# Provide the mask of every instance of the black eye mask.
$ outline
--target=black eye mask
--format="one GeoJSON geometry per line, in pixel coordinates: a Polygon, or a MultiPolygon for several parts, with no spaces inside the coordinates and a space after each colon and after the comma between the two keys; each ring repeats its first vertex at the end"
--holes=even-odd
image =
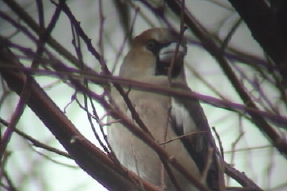
{"type": "MultiPolygon", "coordinates": [[[[166,76],[168,75],[168,71],[171,64],[171,62],[164,62],[160,61],[159,56],[160,50],[165,47],[169,46],[172,42],[168,43],[160,43],[153,39],[150,39],[146,44],[146,48],[153,53],[157,60],[156,62],[156,66],[155,75],[158,76],[162,75],[166,76]]],[[[182,67],[182,63],[177,63],[173,65],[173,70],[171,76],[173,78],[177,77],[180,73],[182,67]]],[[[183,62],[182,60],[181,62],[183,62]]]]}

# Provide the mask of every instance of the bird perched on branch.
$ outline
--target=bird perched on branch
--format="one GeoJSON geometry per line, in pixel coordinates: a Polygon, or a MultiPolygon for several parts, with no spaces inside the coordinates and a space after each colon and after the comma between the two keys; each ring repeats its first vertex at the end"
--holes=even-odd
{"type": "MultiPolygon", "coordinates": [[[[220,191],[225,190],[223,174],[223,165],[212,137],[207,120],[197,99],[186,99],[137,89],[132,87],[126,88],[126,93],[138,115],[155,141],[160,144],[170,156],[172,156],[188,170],[193,177],[213,191],[220,191]]],[[[131,49],[125,57],[120,69],[119,76],[125,78],[147,83],[163,87],[170,87],[181,90],[191,91],[187,85],[183,63],[187,50],[186,41],[174,32],[164,28],[152,28],[142,33],[133,40],[131,49]]],[[[174,184],[174,182],[163,166],[161,160],[155,151],[121,124],[119,120],[107,128],[108,139],[112,149],[119,161],[127,168],[140,176],[147,181],[168,191],[174,191],[178,190],[174,184]]],[[[119,109],[138,125],[132,117],[132,113],[121,95],[114,88],[111,95],[113,101],[119,109]]],[[[198,190],[191,181],[187,179],[175,169],[171,168],[172,173],[179,185],[183,191],[193,191],[198,190]]]]}

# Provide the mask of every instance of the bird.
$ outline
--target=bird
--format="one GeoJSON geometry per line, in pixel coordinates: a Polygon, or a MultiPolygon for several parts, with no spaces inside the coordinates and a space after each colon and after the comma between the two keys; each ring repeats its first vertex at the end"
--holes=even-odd
{"type": "MultiPolygon", "coordinates": [[[[198,100],[194,98],[188,99],[137,89],[131,86],[125,89],[127,95],[137,113],[147,128],[153,139],[161,145],[170,156],[174,156],[177,161],[181,164],[199,181],[211,190],[216,191],[221,191],[225,190],[224,176],[224,164],[212,137],[209,125],[203,110],[198,100]],[[206,169],[207,162],[211,158],[211,165],[206,169]],[[206,173],[206,178],[202,180],[204,170],[206,173]],[[211,157],[208,158],[210,151],[212,151],[211,157]]],[[[184,67],[184,59],[187,52],[187,41],[176,32],[167,28],[150,28],[134,38],[132,42],[131,48],[125,57],[120,67],[119,77],[127,79],[134,80],[162,87],[169,87],[180,90],[192,92],[187,83],[184,67]]],[[[131,171],[150,183],[159,187],[167,191],[178,191],[167,172],[162,170],[163,166],[161,160],[155,151],[126,128],[120,121],[111,117],[107,120],[112,123],[107,128],[107,135],[109,144],[113,152],[121,164],[131,171]]],[[[115,88],[112,88],[110,97],[113,103],[124,113],[132,120],[131,113],[123,98],[115,88]]],[[[171,169],[175,178],[183,191],[196,191],[198,190],[194,185],[175,169],[171,169]]]]}

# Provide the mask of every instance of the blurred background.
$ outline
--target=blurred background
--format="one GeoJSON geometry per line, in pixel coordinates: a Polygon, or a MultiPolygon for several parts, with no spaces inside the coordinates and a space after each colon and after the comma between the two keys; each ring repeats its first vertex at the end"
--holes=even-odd
{"type": "MultiPolygon", "coordinates": [[[[286,89],[278,85],[279,74],[270,69],[272,62],[258,43],[254,39],[249,29],[228,0],[187,0],[185,6],[192,17],[203,28],[201,32],[222,48],[222,56],[228,61],[228,65],[232,70],[243,88],[260,110],[273,116],[286,116],[286,89]]],[[[84,191],[93,190],[102,191],[106,190],[103,186],[78,167],[73,160],[35,145],[31,142],[30,138],[62,151],[66,151],[32,110],[27,105],[16,127],[20,133],[13,133],[1,160],[1,190],[42,191],[68,191],[79,190],[84,191]],[[21,131],[30,137],[21,136],[21,131]]],[[[130,46],[131,39],[145,30],[154,27],[170,27],[180,31],[180,15],[174,13],[164,1],[158,0],[143,1],[99,0],[69,0],[65,2],[81,27],[110,70],[116,76],[121,63],[130,46]]],[[[276,149],[267,137],[252,120],[249,114],[243,110],[233,111],[202,102],[202,105],[210,125],[215,128],[219,135],[224,152],[225,161],[254,181],[262,189],[272,191],[282,191],[287,190],[287,158],[276,149]]],[[[187,28],[185,36],[188,40],[188,51],[185,65],[189,86],[195,92],[230,102],[245,105],[222,67],[210,53],[191,29],[187,28]]],[[[43,26],[47,27],[53,17],[56,7],[53,1],[28,0],[8,1],[1,0],[1,36],[8,38],[13,44],[12,49],[24,66],[31,67],[31,58],[24,52],[30,50],[35,53],[37,45],[30,37],[38,39],[38,35],[31,27],[23,17],[11,9],[11,2],[17,3],[22,10],[41,26],[41,17],[43,26]]],[[[35,73],[34,77],[39,84],[82,134],[95,145],[101,148],[93,133],[90,122],[87,117],[87,111],[80,107],[84,100],[83,95],[77,91],[64,80],[56,76],[43,73],[35,73]]],[[[73,44],[76,40],[74,22],[62,11],[50,35],[71,54],[78,58],[80,57],[73,44]]],[[[2,77],[0,91],[1,137],[4,137],[7,126],[15,111],[20,96],[9,90],[2,77]]],[[[98,59],[89,51],[85,43],[81,39],[78,43],[81,54],[81,62],[101,74],[102,69],[98,59]]],[[[46,48],[50,54],[44,53],[48,61],[51,56],[58,59],[70,67],[75,67],[56,50],[46,44],[46,48]]],[[[286,141],[286,126],[263,117],[267,122],[286,141]]],[[[94,101],[97,113],[104,124],[106,113],[99,102],[94,101]]],[[[104,92],[102,85],[93,84],[88,87],[99,95],[104,92]]],[[[239,183],[226,176],[227,187],[238,187],[239,183]]],[[[43,63],[39,69],[50,71],[43,63]]],[[[94,119],[95,128],[103,138],[94,119]]],[[[268,1],[263,1],[270,6],[268,1]]]]}

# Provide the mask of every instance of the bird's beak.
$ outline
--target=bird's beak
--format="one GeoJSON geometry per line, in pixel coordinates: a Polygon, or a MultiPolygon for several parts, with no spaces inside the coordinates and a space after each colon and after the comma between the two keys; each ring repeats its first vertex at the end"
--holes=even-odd
{"type": "Polygon", "coordinates": [[[177,49],[176,51],[177,43],[178,42],[174,42],[161,49],[159,53],[159,58],[160,62],[169,64],[171,63],[173,58],[175,59],[175,63],[178,63],[178,61],[182,61],[184,57],[186,54],[187,48],[180,44],[177,52],[177,49]]]}

